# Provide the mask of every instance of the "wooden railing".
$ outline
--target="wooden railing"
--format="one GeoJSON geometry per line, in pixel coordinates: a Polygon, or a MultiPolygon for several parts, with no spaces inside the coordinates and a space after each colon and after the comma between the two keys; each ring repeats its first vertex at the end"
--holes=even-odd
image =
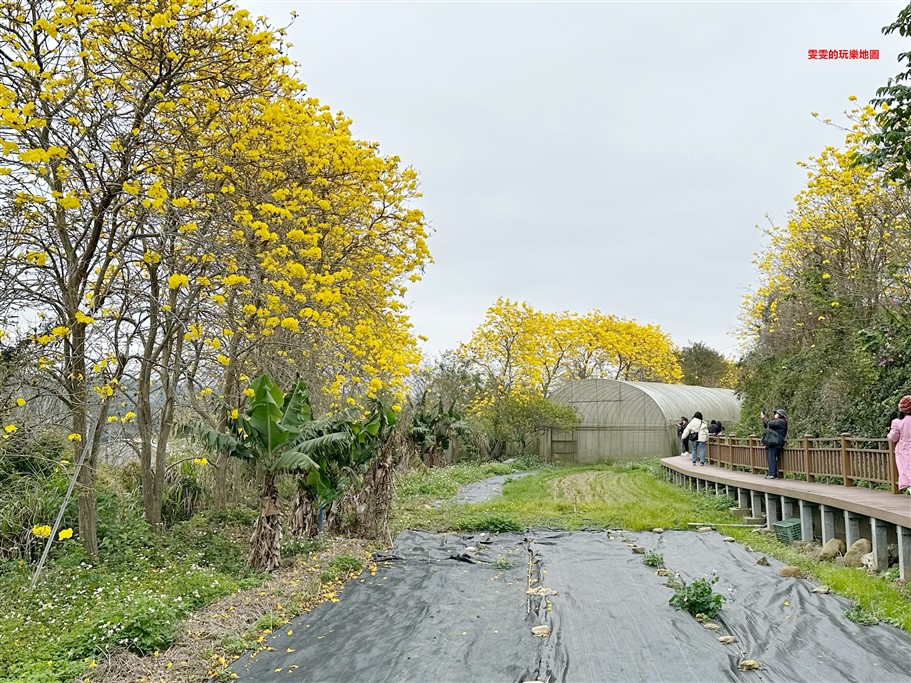
{"type": "MultiPolygon", "coordinates": [[[[836,437],[814,437],[809,435],[796,439],[788,439],[778,461],[779,474],[789,474],[813,483],[818,478],[839,479],[842,486],[854,486],[859,482],[888,485],[893,493],[898,493],[898,477],[894,455],[894,445],[885,438],[867,438],[844,433],[836,437]]],[[[757,436],[740,437],[732,436],[711,436],[707,444],[706,457],[709,464],[756,473],[767,472],[766,450],[757,436]]]]}

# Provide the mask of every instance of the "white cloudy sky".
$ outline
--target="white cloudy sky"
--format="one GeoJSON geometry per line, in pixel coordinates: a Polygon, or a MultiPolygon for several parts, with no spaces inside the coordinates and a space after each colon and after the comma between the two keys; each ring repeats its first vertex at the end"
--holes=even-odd
{"type": "Polygon", "coordinates": [[[435,232],[430,245],[435,262],[408,294],[416,333],[429,337],[424,351],[432,355],[467,340],[497,296],[526,301],[540,310],[601,311],[660,325],[680,347],[699,340],[734,357],[738,352],[735,333],[741,300],[754,281],[753,253],[762,247],[765,215],[782,221],[806,178],[795,162],[843,140],[844,134],[811,118],[811,110],[838,121],[852,94],[865,101],[898,69],[896,55],[907,47],[901,38],[882,36],[880,28],[894,20],[904,2],[541,3],[521,2],[240,2],[281,25],[293,10],[299,14],[288,34],[310,94],[352,117],[357,136],[380,142],[383,153],[396,154],[419,171],[424,195],[421,204],[435,232]],[[820,49],[880,49],[880,60],[809,61],[807,50],[820,49]]]}

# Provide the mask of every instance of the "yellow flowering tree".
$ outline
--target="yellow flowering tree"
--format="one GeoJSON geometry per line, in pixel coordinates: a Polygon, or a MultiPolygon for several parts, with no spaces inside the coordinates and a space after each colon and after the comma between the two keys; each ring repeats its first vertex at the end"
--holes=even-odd
{"type": "Polygon", "coordinates": [[[10,0],[0,5],[4,49],[0,53],[0,200],[4,204],[1,297],[4,318],[37,311],[39,324],[25,333],[47,350],[37,364],[54,382],[70,418],[72,443],[94,445],[79,476],[80,537],[90,555],[96,552],[93,487],[95,447],[108,420],[101,413],[89,435],[90,411],[96,393],[105,407],[120,390],[126,372],[140,436],[139,451],[146,516],[153,525],[159,522],[167,444],[183,386],[191,387],[190,406],[221,424],[242,406],[241,378],[279,367],[286,373],[300,372],[331,401],[351,402],[383,392],[398,393],[418,357],[401,296],[429,258],[423,214],[408,205],[418,196],[416,174],[394,157],[380,156],[376,144],[355,140],[348,120],[306,95],[303,85],[292,78],[280,31],[221,0],[180,0],[172,4],[95,1],[10,0]]]}
{"type": "Polygon", "coordinates": [[[757,257],[758,287],[744,299],[743,332],[750,349],[744,361],[745,415],[754,416],[763,405],[788,405],[800,425],[814,431],[873,430],[885,418],[884,396],[902,391],[911,362],[903,352],[907,345],[897,337],[908,325],[907,312],[911,298],[911,232],[909,224],[911,193],[871,169],[854,163],[875,123],[875,111],[869,106],[852,110],[844,147],[829,147],[800,165],[807,170],[807,185],[796,197],[786,223],[767,228],[768,246],[757,257]]]}
{"type": "Polygon", "coordinates": [[[524,447],[530,441],[530,433],[547,425],[547,421],[571,422],[571,417],[552,410],[545,398],[553,389],[568,381],[593,377],[679,382],[682,376],[670,337],[656,326],[624,320],[595,311],[584,314],[539,312],[528,305],[500,298],[488,310],[484,321],[473,333],[471,339],[457,350],[458,357],[474,372],[482,377],[484,389],[473,405],[473,413],[483,419],[497,449],[506,435],[524,447]]]}
{"type": "MultiPolygon", "coordinates": [[[[314,402],[319,409],[360,403],[381,393],[396,396],[404,392],[404,380],[420,358],[402,298],[408,283],[417,279],[428,257],[423,213],[408,206],[418,195],[415,171],[402,167],[398,158],[379,155],[377,146],[353,138],[349,120],[313,99],[281,98],[269,103],[234,134],[222,168],[234,169],[227,198],[233,223],[224,234],[214,233],[225,251],[216,259],[227,272],[208,279],[221,288],[209,296],[210,303],[187,331],[191,343],[190,384],[211,398],[194,405],[212,426],[225,420],[225,411],[236,410],[241,400],[238,389],[247,376],[266,373],[285,383],[300,375],[315,389],[314,402]]],[[[228,457],[222,453],[217,462],[216,499],[221,500],[228,457]]]]}

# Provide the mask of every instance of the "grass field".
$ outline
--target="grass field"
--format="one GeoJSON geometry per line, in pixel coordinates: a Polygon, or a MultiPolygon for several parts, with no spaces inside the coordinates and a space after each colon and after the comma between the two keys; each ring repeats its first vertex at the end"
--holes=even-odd
{"type": "MultiPolygon", "coordinates": [[[[420,528],[430,530],[515,530],[538,526],[571,529],[598,527],[644,530],[659,527],[684,529],[688,522],[728,523],[737,521],[727,510],[734,502],[727,498],[691,493],[660,478],[656,463],[643,463],[591,467],[547,468],[535,474],[506,483],[502,497],[477,505],[465,505],[449,500],[435,501],[436,487],[427,487],[421,496],[409,493],[420,488],[412,482],[400,492],[395,522],[397,528],[420,528]]],[[[434,470],[428,476],[446,477],[434,470]]]]}

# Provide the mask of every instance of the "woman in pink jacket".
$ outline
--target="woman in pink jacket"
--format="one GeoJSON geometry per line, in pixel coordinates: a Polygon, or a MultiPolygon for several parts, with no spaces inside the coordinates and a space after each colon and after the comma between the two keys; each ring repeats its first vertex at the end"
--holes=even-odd
{"type": "Polygon", "coordinates": [[[907,489],[911,494],[911,416],[911,395],[904,395],[898,403],[898,417],[892,420],[890,429],[887,436],[888,440],[895,444],[895,456],[898,473],[898,490],[907,489]]]}

